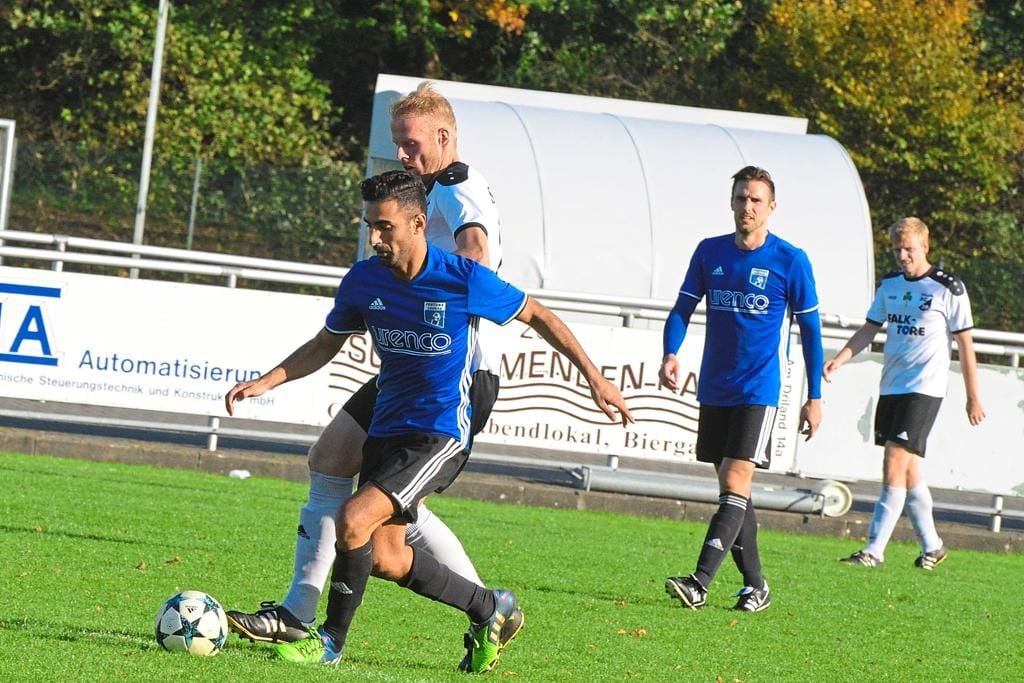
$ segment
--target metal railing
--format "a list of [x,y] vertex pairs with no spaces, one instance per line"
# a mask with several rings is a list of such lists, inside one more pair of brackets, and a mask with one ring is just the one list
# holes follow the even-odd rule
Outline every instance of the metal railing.
[[[44,234],[15,231],[0,231],[0,264],[5,257],[47,262],[53,271],[62,271],[67,263],[222,277],[227,287],[236,287],[239,279],[333,288],[347,272],[347,268],[163,247],[139,245],[52,234]],[[542,289],[527,292],[555,310],[599,316],[618,320],[622,326],[631,327],[638,320],[663,321],[674,303],[669,301]],[[1007,358],[1011,367],[1019,367],[1024,351],[1024,333],[974,329],[973,334],[976,352]],[[864,321],[862,317],[822,313],[822,334],[825,339],[844,340]],[[705,322],[704,313],[699,308],[691,322],[702,326]],[[10,242],[29,244],[34,247],[10,246]]]

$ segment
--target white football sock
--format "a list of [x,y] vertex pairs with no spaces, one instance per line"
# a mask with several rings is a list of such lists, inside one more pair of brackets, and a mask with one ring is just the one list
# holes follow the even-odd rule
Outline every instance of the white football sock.
[[943,545],[935,527],[933,515],[933,502],[928,486],[923,481],[907,491],[906,506],[909,515],[920,542],[923,552],[936,551]]
[[406,543],[430,554],[440,563],[448,566],[450,570],[479,585],[484,585],[459,540],[447,525],[421,503],[417,512],[417,522],[408,524],[406,530]]
[[868,536],[869,542],[865,551],[880,560],[884,560],[884,552],[902,512],[907,493],[906,488],[899,488],[883,485],[880,495],[875,505]]
[[315,619],[318,603],[325,583],[331,571],[335,557],[335,519],[341,505],[353,495],[353,479],[348,477],[338,477],[311,471],[308,501],[300,510],[298,533],[296,542],[292,584],[281,605],[305,623],[312,623]]

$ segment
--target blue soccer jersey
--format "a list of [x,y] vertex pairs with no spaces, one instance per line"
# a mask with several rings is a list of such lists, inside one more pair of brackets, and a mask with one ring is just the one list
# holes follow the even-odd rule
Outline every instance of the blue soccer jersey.
[[706,297],[707,320],[704,350],[698,385],[698,402],[713,406],[760,405],[777,406],[788,356],[789,330],[793,315],[817,311],[818,301],[811,267],[805,252],[771,233],[761,247],[750,251],[740,249],[735,243],[735,234],[703,239],[693,255],[679,294],[699,301]]
[[382,364],[378,380],[379,393],[369,431],[370,436],[385,437],[416,431],[452,436],[465,444],[469,439],[471,366],[479,317],[504,325],[518,316],[528,300],[524,292],[501,280],[493,271],[467,259],[429,245],[425,267],[410,283],[399,279],[375,257],[356,263],[342,281],[324,327],[334,334],[353,333],[369,330]]

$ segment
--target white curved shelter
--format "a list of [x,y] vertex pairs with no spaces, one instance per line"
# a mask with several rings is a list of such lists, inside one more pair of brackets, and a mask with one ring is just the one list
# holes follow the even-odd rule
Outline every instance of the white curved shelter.
[[[441,81],[434,86],[451,101],[457,117],[460,159],[479,169],[488,178],[502,215],[504,260],[501,272],[505,278],[522,287],[674,301],[692,250],[700,239],[734,230],[729,203],[732,173],[749,164],[768,169],[776,183],[777,210],[769,221],[772,231],[806,250],[814,267],[823,312],[862,317],[874,289],[873,249],[870,219],[861,181],[849,156],[833,138],[807,134],[804,119],[626,101]],[[368,172],[372,174],[397,166],[389,125],[389,105],[398,96],[414,89],[422,79],[380,74],[377,83],[370,138]]]

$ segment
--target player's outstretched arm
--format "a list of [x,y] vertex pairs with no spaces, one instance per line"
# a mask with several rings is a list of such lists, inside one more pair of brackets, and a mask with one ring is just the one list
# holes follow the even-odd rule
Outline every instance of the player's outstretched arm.
[[[525,306],[517,319],[531,327],[556,350],[566,356],[583,375],[587,381],[595,404],[613,421],[621,420],[623,427],[635,421],[631,414],[619,389],[604,378],[582,348],[575,336],[557,315],[530,296]],[[618,411],[617,417],[614,410]]]
[[840,351],[831,359],[824,363],[823,376],[826,382],[831,382],[831,377],[839,368],[869,345],[881,328],[881,326],[867,320],[854,334]]
[[349,334],[334,334],[322,328],[318,334],[291,353],[287,358],[274,368],[256,379],[237,383],[225,396],[225,405],[228,415],[234,415],[234,404],[247,398],[258,396],[286,382],[301,378],[316,371],[328,363],[339,351]]
[[980,399],[980,395],[976,357],[973,345],[973,337],[970,330],[964,330],[953,335],[957,342],[959,356],[967,400],[966,405],[967,416],[971,425],[975,426],[979,424],[985,419],[986,415]]

